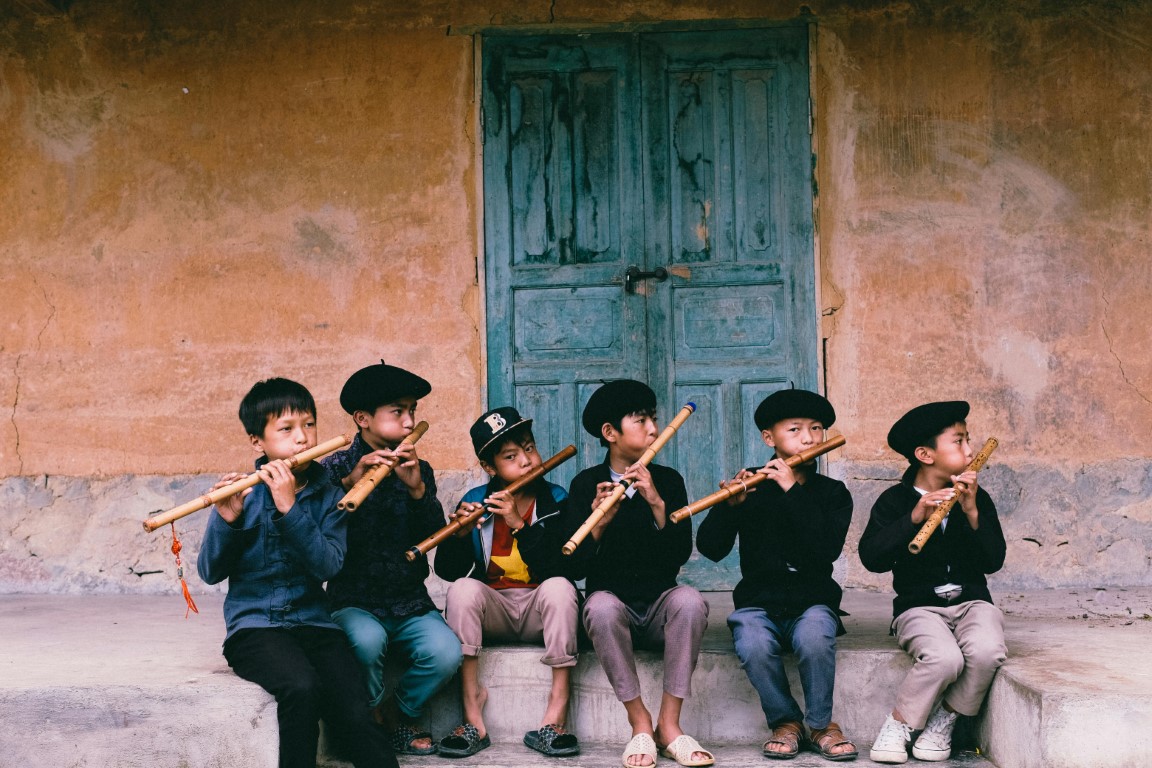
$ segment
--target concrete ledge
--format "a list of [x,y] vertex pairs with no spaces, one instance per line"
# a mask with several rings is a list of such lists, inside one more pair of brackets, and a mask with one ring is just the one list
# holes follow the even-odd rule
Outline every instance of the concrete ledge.
[[[276,763],[275,704],[263,690],[233,676],[219,651],[223,635],[220,595],[199,596],[201,614],[185,621],[179,596],[98,596],[6,595],[0,603],[0,766],[123,766],[272,768]],[[1049,592],[1005,597],[1000,601],[1008,617],[1010,659],[996,679],[978,732],[982,749],[1001,768],[1152,765],[1147,741],[1131,737],[1152,726],[1152,620],[1141,618],[1141,605],[1152,599],[1152,590],[1130,590],[1121,604],[1084,619],[1079,607],[1093,602],[1092,593]],[[864,752],[891,706],[895,687],[911,663],[888,636],[889,596],[851,591],[846,597],[848,635],[841,638],[835,716]],[[732,652],[725,621],[730,605],[727,594],[712,594],[709,630],[682,723],[707,746],[732,750],[733,759],[768,733],[756,697]],[[486,649],[480,667],[490,694],[488,726],[496,743],[514,750],[505,764],[494,750],[474,765],[531,765],[535,755],[519,745],[524,731],[535,727],[544,704],[550,674],[533,646]],[[575,675],[571,723],[592,756],[601,744],[612,763],[629,734],[623,713],[592,653],[583,653]],[[458,697],[454,687],[435,698],[427,717],[437,737],[460,720]],[[639,654],[645,700],[657,702],[661,686],[658,654]]]

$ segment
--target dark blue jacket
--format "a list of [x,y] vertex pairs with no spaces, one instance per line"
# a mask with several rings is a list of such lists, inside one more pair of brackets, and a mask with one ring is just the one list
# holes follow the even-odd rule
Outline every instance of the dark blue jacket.
[[[223,608],[228,637],[240,629],[301,626],[338,627],[331,619],[322,584],[340,571],[346,552],[346,517],[336,506],[343,493],[329,482],[325,469],[313,462],[304,472],[309,484],[298,494],[294,507],[284,515],[277,510],[268,487],[261,482],[245,497],[241,517],[231,526],[212,508],[197,560],[198,573],[205,583],[216,584],[228,578],[228,591]],[[257,468],[268,461],[263,457],[257,463]]]

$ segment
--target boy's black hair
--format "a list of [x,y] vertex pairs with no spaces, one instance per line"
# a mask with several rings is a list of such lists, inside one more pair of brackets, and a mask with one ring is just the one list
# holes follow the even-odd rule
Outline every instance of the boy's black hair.
[[491,466],[495,455],[504,449],[507,444],[512,443],[522,447],[531,442],[535,442],[530,421],[510,430],[486,446],[478,456],[479,460]]
[[239,417],[248,435],[262,438],[269,419],[290,412],[301,412],[316,416],[316,407],[312,395],[303,385],[285,378],[272,378],[258,382],[245,396],[239,406]]

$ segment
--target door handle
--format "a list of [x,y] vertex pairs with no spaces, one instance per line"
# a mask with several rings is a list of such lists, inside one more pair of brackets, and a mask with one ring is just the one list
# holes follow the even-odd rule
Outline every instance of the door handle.
[[639,280],[654,279],[659,282],[663,282],[668,278],[669,274],[667,269],[663,267],[658,267],[652,271],[642,271],[639,267],[632,265],[627,268],[624,274],[624,286],[626,293],[632,294],[635,293],[635,285]]

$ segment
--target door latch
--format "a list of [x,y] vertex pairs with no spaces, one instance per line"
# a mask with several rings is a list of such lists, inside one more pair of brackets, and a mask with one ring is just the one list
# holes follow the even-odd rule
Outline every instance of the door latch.
[[668,278],[669,274],[666,268],[662,267],[658,267],[652,271],[642,271],[639,267],[632,265],[627,268],[624,274],[624,286],[626,293],[633,294],[636,289],[636,283],[641,280],[654,279],[659,282],[663,282]]

